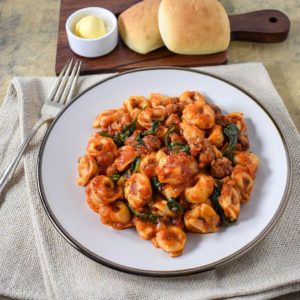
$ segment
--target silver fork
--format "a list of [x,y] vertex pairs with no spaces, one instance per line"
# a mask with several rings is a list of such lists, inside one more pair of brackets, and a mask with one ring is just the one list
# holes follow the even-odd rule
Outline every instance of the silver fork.
[[28,136],[23,143],[19,151],[14,159],[8,166],[4,171],[0,178],[0,195],[6,185],[12,177],[17,166],[25,150],[33,137],[39,128],[45,123],[53,120],[66,104],[71,101],[75,88],[76,84],[80,71],[82,61],[77,60],[73,67],[73,58],[67,62],[67,63],[62,70],[47,100],[42,107],[41,112],[40,118],[31,130]]

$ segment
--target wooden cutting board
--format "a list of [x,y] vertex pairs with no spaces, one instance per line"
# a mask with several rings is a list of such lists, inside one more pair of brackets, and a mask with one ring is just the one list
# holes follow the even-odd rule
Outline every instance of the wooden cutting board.
[[[118,45],[110,54],[97,58],[83,58],[73,53],[69,47],[65,27],[67,17],[77,10],[86,7],[93,6],[97,6],[109,9],[117,16],[126,9],[140,0],[61,0],[58,39],[56,60],[55,73],[59,74],[64,65],[70,57],[83,59],[81,74],[92,74],[99,73],[120,72],[136,68],[159,66],[173,66],[188,67],[227,64],[227,51],[214,54],[206,55],[178,55],[169,51],[164,47],[147,54],[143,55],[136,53],[125,46],[120,39]],[[231,28],[231,40],[244,40],[258,42],[280,42],[286,39],[288,35],[290,24],[288,17],[280,11],[272,10],[263,10],[244,14],[229,16]]]

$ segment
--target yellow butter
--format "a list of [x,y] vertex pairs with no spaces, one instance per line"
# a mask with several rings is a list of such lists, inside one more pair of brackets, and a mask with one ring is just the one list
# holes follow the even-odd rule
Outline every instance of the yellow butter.
[[76,23],[75,30],[75,34],[80,37],[83,38],[89,39],[94,38],[98,38],[106,34],[107,32],[104,21],[100,18],[95,16],[85,16]]

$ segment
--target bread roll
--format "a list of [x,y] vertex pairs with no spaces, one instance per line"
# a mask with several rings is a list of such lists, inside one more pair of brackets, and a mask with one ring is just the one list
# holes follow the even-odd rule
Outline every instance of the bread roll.
[[169,50],[176,53],[194,55],[215,53],[223,51],[227,49],[230,41],[230,23],[226,11],[219,1],[215,0],[162,0],[159,9],[158,18],[160,34],[164,43]]
[[127,46],[131,49],[141,54],[145,54],[151,51],[159,48],[163,46],[163,42],[160,35],[158,27],[158,9],[160,4],[160,0],[144,0],[134,5],[120,14],[118,21],[119,32],[122,39]]

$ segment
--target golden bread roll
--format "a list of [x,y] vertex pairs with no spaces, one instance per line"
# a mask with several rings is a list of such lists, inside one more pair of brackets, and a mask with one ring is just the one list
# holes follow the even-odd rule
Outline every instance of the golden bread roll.
[[230,26],[229,19],[225,10],[219,1],[215,0],[162,0],[159,8],[158,19],[160,33],[163,41],[167,48],[171,51],[180,54],[187,54],[192,55],[216,53],[227,49],[230,41]]
[[158,10],[161,0],[144,0],[134,5],[128,9],[121,13],[118,19],[118,26],[120,35],[125,44],[131,49],[141,54],[145,54],[149,52],[159,48],[163,46],[163,42],[160,35],[158,27]]

